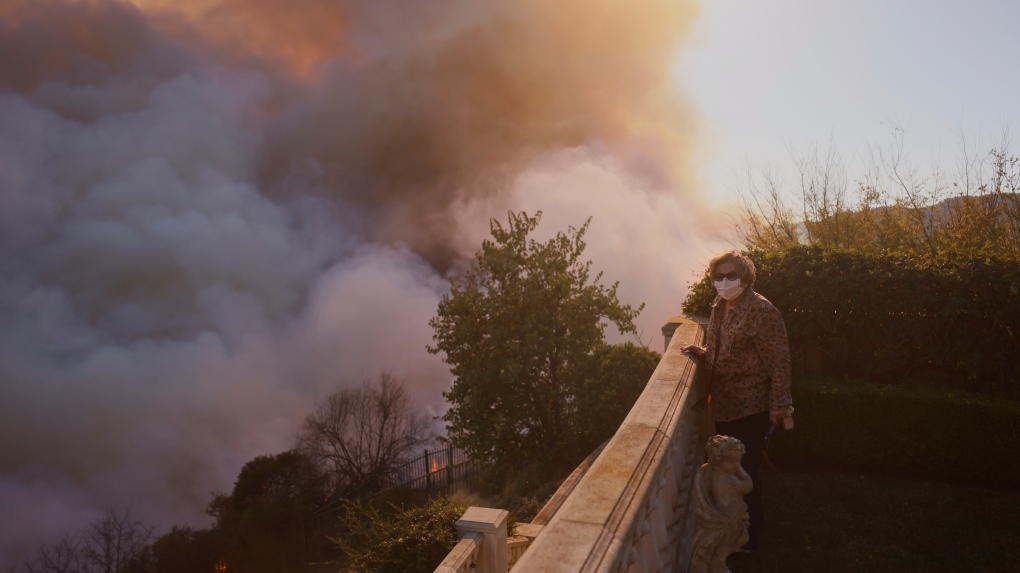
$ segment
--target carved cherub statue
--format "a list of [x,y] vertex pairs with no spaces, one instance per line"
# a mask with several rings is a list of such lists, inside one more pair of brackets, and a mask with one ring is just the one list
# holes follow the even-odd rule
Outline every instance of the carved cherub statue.
[[753,489],[752,480],[740,464],[745,451],[743,443],[733,437],[717,435],[710,438],[706,446],[708,461],[699,468],[695,477],[695,512],[697,527],[693,543],[690,573],[729,573],[725,559],[748,541],[748,512],[742,497]]

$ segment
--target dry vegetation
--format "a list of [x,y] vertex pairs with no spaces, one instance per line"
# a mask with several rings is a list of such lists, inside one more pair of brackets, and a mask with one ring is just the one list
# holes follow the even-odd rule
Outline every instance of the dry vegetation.
[[802,244],[853,249],[868,252],[906,252],[934,254],[948,250],[976,250],[1012,256],[1020,254],[1020,158],[1011,153],[1008,132],[991,151],[972,151],[964,140],[957,155],[955,171],[947,173],[936,160],[926,171],[907,158],[904,130],[896,128],[888,146],[873,148],[862,158],[852,161],[832,144],[811,146],[804,154],[792,153],[798,177],[793,190],[771,170],[750,173],[740,192],[742,197],[738,237],[747,247],[771,250]]

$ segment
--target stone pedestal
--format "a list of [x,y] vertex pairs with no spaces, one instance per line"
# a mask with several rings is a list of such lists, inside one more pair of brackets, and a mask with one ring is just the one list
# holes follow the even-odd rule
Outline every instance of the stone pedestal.
[[507,524],[508,512],[504,510],[478,507],[469,507],[456,523],[456,529],[461,536],[467,533],[477,533],[482,535],[481,547],[476,562],[475,573],[506,573],[508,569],[507,542]]

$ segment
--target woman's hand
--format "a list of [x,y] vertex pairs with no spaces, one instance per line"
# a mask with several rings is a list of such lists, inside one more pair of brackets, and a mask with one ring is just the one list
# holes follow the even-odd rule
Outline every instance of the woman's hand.
[[770,420],[773,425],[777,427],[782,428],[785,430],[792,430],[794,426],[792,415],[785,411],[776,411],[770,412]]
[[680,350],[683,353],[690,353],[699,358],[704,358],[707,350],[703,347],[695,345],[687,345],[681,347]]

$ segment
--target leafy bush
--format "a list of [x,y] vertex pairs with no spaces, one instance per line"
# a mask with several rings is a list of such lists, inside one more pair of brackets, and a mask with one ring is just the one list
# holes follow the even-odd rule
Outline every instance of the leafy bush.
[[571,470],[600,444],[613,436],[644,389],[660,359],[660,355],[653,350],[627,342],[616,345],[603,345],[597,348],[583,364],[576,381],[574,427],[576,444],[575,458],[570,465]]
[[601,344],[581,360],[571,379],[573,400],[570,421],[571,432],[559,446],[561,453],[555,461],[543,465],[522,463],[514,466],[497,466],[488,470],[483,481],[483,490],[507,503],[518,497],[536,497],[541,498],[555,491],[564,478],[601,444],[613,436],[641,394],[661,358],[660,354],[645,347],[627,342],[615,345]]
[[530,523],[543,508],[546,503],[535,497],[516,497],[507,505],[507,509],[511,518],[515,524],[526,523]]
[[[748,252],[759,273],[754,289],[768,298],[783,314],[791,341],[795,372],[892,380],[915,377],[940,378],[969,389],[1020,399],[1020,275],[1020,259],[974,252],[941,253],[937,256],[905,254],[866,254],[848,250],[798,246],[782,250]],[[715,293],[707,276],[693,287],[683,306],[684,312],[707,315]]]
[[341,516],[342,526],[346,533],[333,539],[346,556],[352,569],[361,573],[428,573],[436,568],[457,543],[455,523],[464,513],[466,505],[449,497],[438,497],[431,500],[424,506],[401,510],[392,506],[386,511],[375,505],[358,502],[349,502]]
[[1020,402],[927,385],[904,384],[890,385],[859,381],[851,382],[826,379],[794,380],[793,392],[797,405],[796,430],[779,436],[770,453],[777,463],[789,462],[851,470],[877,471],[930,479],[1020,487]]

